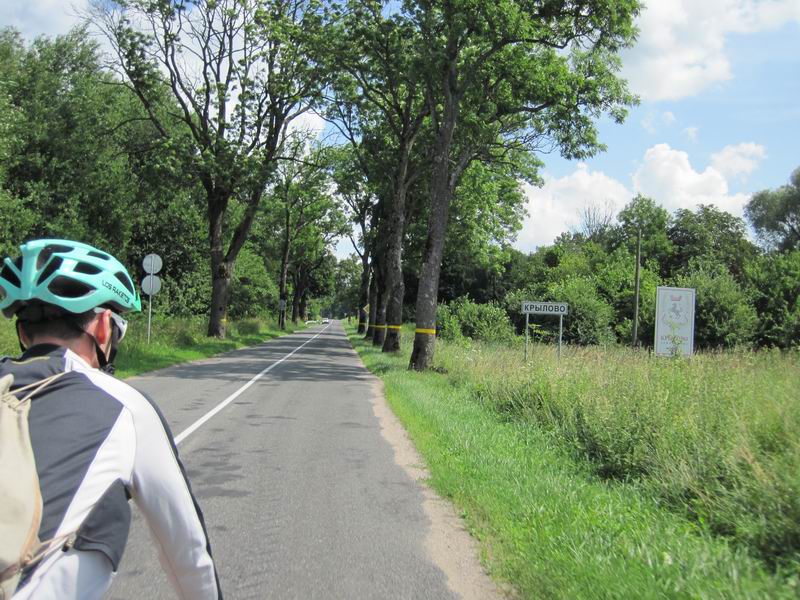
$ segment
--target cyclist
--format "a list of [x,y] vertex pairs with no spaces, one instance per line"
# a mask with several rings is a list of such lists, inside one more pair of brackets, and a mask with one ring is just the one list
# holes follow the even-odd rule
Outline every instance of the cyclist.
[[6,258],[0,270],[0,307],[7,318],[16,317],[17,334],[23,353],[19,359],[0,359],[0,376],[14,374],[14,389],[58,373],[65,373],[30,401],[29,427],[43,501],[40,541],[67,539],[63,545],[24,572],[13,599],[100,599],[111,584],[126,544],[131,516],[128,498],[134,498],[152,531],[162,566],[179,597],[195,600],[222,598],[202,514],[193,496],[170,431],[159,409],[144,395],[108,373],[127,324],[120,314],[140,310],[140,298],[125,267],[109,254],[81,242],[47,239],[24,243],[17,259]]

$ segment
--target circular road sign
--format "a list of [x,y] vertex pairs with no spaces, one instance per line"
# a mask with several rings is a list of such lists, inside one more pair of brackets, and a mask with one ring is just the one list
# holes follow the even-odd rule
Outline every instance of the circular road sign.
[[159,272],[162,268],[163,264],[161,257],[156,254],[152,253],[145,256],[143,260],[143,267],[146,273],[150,274],[154,274]]
[[161,287],[161,282],[160,278],[155,275],[150,274],[145,277],[142,282],[142,289],[144,293],[152,296],[156,294],[160,291]]

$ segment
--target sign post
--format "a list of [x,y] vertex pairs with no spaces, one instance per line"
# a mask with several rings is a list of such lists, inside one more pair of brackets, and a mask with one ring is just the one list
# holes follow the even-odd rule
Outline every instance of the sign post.
[[521,312],[525,314],[526,319],[525,336],[525,358],[527,361],[528,351],[528,340],[529,314],[559,315],[559,331],[558,354],[560,360],[562,338],[563,334],[563,317],[568,314],[569,308],[569,303],[543,302],[523,301]]
[[160,278],[155,275],[161,270],[163,263],[159,255],[150,253],[143,259],[143,268],[148,275],[142,280],[142,289],[144,293],[148,294],[148,323],[147,340],[150,344],[151,334],[152,306],[152,296],[158,293],[161,288],[161,283]]
[[671,356],[680,355],[689,356],[693,354],[695,303],[695,289],[689,288],[675,288],[658,286],[657,293],[655,335],[655,354],[661,356]]

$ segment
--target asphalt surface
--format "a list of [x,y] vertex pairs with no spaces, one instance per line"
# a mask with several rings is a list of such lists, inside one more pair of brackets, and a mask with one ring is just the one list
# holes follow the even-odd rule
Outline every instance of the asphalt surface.
[[[305,346],[274,367],[217,414],[183,440],[178,448],[205,517],[225,599],[254,598],[350,598],[455,598],[443,574],[423,545],[430,523],[423,507],[423,488],[394,461],[392,448],[382,435],[370,401],[375,393],[374,381],[352,349],[340,324],[334,322],[215,358],[169,368],[127,382],[155,398],[177,436],[254,377],[306,342]],[[121,568],[107,597],[114,599],[155,599],[176,597],[159,565],[143,519],[136,515]]]

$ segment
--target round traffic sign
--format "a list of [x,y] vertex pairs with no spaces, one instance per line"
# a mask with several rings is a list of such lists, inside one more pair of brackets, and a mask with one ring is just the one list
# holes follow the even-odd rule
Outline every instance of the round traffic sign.
[[161,281],[159,277],[155,275],[150,274],[145,277],[142,282],[142,289],[145,294],[151,295],[155,295],[160,291],[161,287]]
[[143,260],[143,267],[146,273],[150,274],[154,274],[159,272],[162,268],[163,264],[161,257],[154,253],[152,253],[145,256]]

